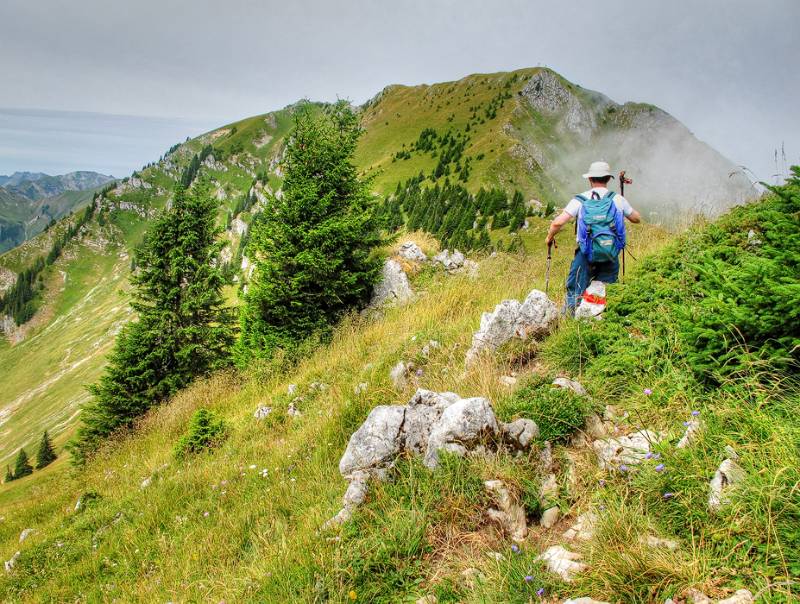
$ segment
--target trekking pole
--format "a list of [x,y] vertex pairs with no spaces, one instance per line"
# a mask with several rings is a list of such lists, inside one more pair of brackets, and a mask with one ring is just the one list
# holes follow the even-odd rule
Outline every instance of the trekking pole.
[[552,248],[554,245],[557,249],[557,245],[554,238],[547,246],[547,253],[546,274],[545,293],[547,294],[549,288],[550,272],[552,256]]
[[[625,177],[626,171],[622,170],[619,174],[620,191],[620,195],[624,197],[624,188],[625,184],[632,184],[633,180]],[[624,283],[625,269],[625,264],[626,250],[623,246],[622,253],[622,271],[623,281]]]

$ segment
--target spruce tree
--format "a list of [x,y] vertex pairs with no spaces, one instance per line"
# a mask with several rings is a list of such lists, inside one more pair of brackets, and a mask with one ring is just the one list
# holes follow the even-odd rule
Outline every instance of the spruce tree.
[[233,343],[231,310],[225,307],[221,291],[225,281],[217,257],[222,243],[217,239],[220,231],[216,226],[217,203],[210,194],[208,180],[199,178],[190,192],[178,185],[171,207],[158,218],[146,236],[143,247],[136,255],[137,270],[130,279],[134,287],[132,305],[139,319],[125,326],[118,337],[104,373],[98,382],[88,387],[94,397],[82,411],[82,424],[71,446],[75,461],[79,463],[98,446],[101,440],[116,430],[130,425],[140,415],[198,377],[228,363],[230,347]]
[[19,452],[15,464],[14,474],[13,476],[15,480],[23,477],[32,474],[33,468],[30,463],[26,452],[23,447]]
[[248,256],[255,259],[255,271],[245,295],[241,318],[241,333],[236,352],[237,363],[242,365],[255,357],[268,358],[278,348],[287,350],[313,334],[323,332],[347,311],[368,301],[382,264],[373,252],[383,242],[376,214],[376,203],[369,189],[369,182],[361,179],[352,161],[357,142],[362,132],[355,114],[346,102],[341,101],[320,112],[309,105],[296,112],[294,129],[287,146],[282,198],[272,198],[271,209],[252,228]]
[[45,431],[42,436],[36,458],[36,469],[42,469],[54,461],[57,457],[50,438],[47,431]]
[[7,469],[6,474],[4,479],[4,483],[8,483],[14,480],[14,476],[11,470],[10,466],[7,465]]

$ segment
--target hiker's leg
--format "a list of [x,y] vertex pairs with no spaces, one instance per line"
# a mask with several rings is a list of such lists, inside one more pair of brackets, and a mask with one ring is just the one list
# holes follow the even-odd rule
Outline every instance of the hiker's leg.
[[589,283],[590,277],[590,266],[584,254],[577,248],[571,265],[567,282],[567,293],[565,305],[565,313],[571,316],[574,312],[576,306],[580,297],[585,290]]
[[618,258],[608,262],[596,263],[593,268],[593,274],[592,278],[599,280],[607,284],[615,283],[618,279],[620,264]]

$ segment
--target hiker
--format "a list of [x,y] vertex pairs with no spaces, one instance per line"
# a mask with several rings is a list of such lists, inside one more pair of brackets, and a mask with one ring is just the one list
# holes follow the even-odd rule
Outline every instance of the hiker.
[[640,223],[640,215],[623,196],[607,189],[608,182],[613,178],[608,162],[596,161],[591,164],[589,170],[583,177],[589,180],[590,190],[575,196],[552,222],[545,240],[548,247],[553,243],[555,236],[568,222],[577,217],[577,245],[567,281],[566,314],[573,315],[578,302],[591,281],[596,280],[611,284],[617,281],[619,270],[619,254],[625,246],[625,218],[633,223]]

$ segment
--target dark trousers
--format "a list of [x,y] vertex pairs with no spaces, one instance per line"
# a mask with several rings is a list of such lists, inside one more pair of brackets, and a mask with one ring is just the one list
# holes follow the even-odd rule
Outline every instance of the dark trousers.
[[567,294],[565,308],[568,315],[573,314],[581,296],[592,280],[598,280],[607,283],[613,283],[617,281],[619,272],[619,258],[606,262],[596,262],[590,263],[578,247],[571,265],[567,282]]

